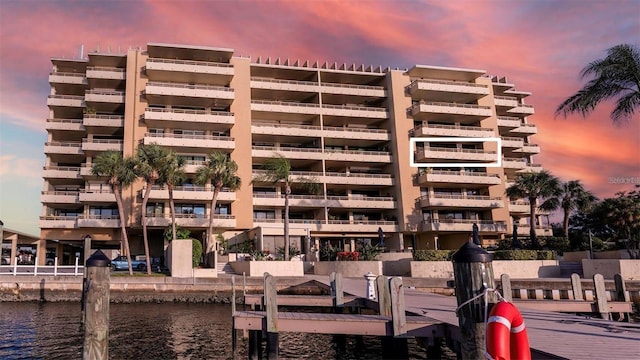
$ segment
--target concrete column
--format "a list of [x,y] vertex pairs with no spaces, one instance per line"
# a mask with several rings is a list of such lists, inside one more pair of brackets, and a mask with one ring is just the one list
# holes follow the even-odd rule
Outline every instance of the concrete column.
[[38,258],[38,265],[45,265],[46,263],[46,244],[47,240],[45,239],[41,239],[36,242],[36,254]]
[[18,256],[17,250],[18,242],[18,236],[19,235],[15,234],[6,238],[10,240],[11,240],[11,260],[10,265],[14,265],[16,261],[16,257]]

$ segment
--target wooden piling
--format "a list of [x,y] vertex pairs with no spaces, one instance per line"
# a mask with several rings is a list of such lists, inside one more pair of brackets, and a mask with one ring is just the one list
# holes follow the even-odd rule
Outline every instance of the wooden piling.
[[390,296],[389,283],[387,277],[383,275],[379,275],[376,279],[376,289],[378,296],[378,300],[379,314],[383,316],[391,316],[391,300]]
[[584,300],[584,296],[583,294],[581,281],[580,277],[577,273],[573,273],[571,276],[571,282],[573,294],[573,299],[576,300]]
[[611,320],[611,319],[607,303],[606,292],[604,278],[601,274],[595,274],[593,277],[594,286],[595,288],[597,309],[602,318],[606,320]]
[[510,278],[511,277],[507,274],[502,274],[500,278],[501,279],[502,297],[507,301],[511,302],[513,301],[512,296],[512,288]]
[[267,273],[265,273],[264,284],[264,299],[266,311],[266,329],[267,351],[268,359],[278,359],[279,351],[279,337],[277,319],[278,319],[277,294],[274,277]]
[[[455,287],[458,309],[458,316],[461,335],[461,348],[460,354],[463,359],[479,359],[484,358],[485,340],[485,300],[481,295],[488,289],[495,289],[492,265],[492,255],[471,242],[466,242],[452,257],[453,263]],[[494,293],[485,293],[490,307],[496,302]]]
[[407,331],[406,326],[406,318],[405,307],[404,290],[402,284],[402,279],[398,277],[394,277],[389,280],[393,331],[394,337],[392,343],[394,354],[392,358],[408,358],[408,344],[406,335]]
[[86,261],[86,270],[87,278],[84,297],[86,303],[84,315],[84,335],[83,360],[109,360],[108,346],[109,326],[110,279],[110,260],[102,251],[98,250]]
[[333,298],[333,304],[334,308],[343,307],[344,303],[343,278],[341,273],[332,272],[329,276],[330,283],[331,289],[331,295]]
[[[615,291],[615,295],[613,301],[624,302],[630,302],[630,297],[626,290],[626,285],[624,280],[621,274],[618,273],[614,275]],[[630,313],[616,313],[616,320],[630,322]]]

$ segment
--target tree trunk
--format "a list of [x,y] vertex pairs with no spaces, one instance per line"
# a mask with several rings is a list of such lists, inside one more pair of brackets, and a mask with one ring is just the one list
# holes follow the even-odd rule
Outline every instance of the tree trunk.
[[217,255],[213,254],[213,263],[209,264],[209,254],[213,251],[215,252],[217,247],[216,241],[213,235],[213,227],[215,211],[217,200],[221,186],[216,185],[214,188],[211,204],[210,214],[209,219],[209,226],[207,239],[208,239],[207,244],[205,244],[205,265],[210,265],[214,268],[217,266],[216,261],[216,256]]
[[152,186],[156,181],[153,179],[149,179],[145,192],[142,203],[142,219],[143,235],[143,239],[147,268],[147,274],[151,274],[151,267],[149,246],[148,239],[146,219],[146,209]]
[[173,198],[173,185],[167,185],[168,189],[169,198],[170,206],[170,211],[172,222],[172,241],[177,239],[176,238],[176,233],[175,212],[175,206]]
[[291,192],[291,187],[287,181],[285,184],[285,208],[284,231],[284,260],[287,261],[289,260],[289,249],[290,245],[289,230],[289,196]]
[[568,230],[569,223],[570,209],[565,207],[564,212],[563,225],[564,235],[567,240],[569,240],[569,228]]
[[539,247],[539,246],[536,235],[536,227],[535,214],[536,202],[536,198],[529,198],[530,206],[530,234],[531,246],[536,249],[540,248]]
[[125,251],[128,263],[129,274],[133,276],[131,256],[129,244],[126,230],[126,226],[125,222],[126,220],[125,215],[122,198],[121,189],[118,185],[112,185],[112,190],[115,196],[119,214],[120,219],[121,229]]

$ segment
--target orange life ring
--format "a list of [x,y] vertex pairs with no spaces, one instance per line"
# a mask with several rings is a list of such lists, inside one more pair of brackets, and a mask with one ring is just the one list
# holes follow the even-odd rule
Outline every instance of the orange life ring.
[[529,343],[524,321],[518,309],[511,302],[501,301],[494,306],[489,315],[487,327],[486,342],[487,340],[487,352],[496,360],[506,360],[510,359],[527,360],[531,360],[531,355]]

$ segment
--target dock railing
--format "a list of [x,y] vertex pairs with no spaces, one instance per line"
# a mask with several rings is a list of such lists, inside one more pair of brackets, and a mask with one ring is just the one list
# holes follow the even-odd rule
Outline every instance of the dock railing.
[[16,276],[18,275],[25,276],[23,275],[44,276],[83,276],[84,268],[79,262],[79,258],[76,257],[74,265],[58,265],[58,257],[54,258],[53,265],[38,265],[38,257],[35,258],[34,264],[24,265],[18,265],[18,259],[17,257],[12,265],[0,265],[0,275],[12,275]]

